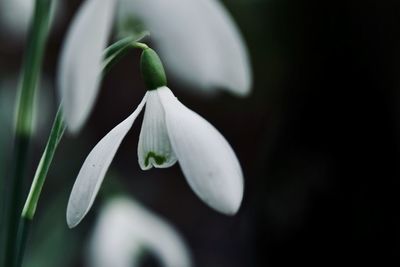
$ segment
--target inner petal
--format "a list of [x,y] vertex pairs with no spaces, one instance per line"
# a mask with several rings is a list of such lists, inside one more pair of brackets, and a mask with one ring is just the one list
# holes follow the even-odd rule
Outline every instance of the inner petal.
[[165,120],[165,113],[155,89],[151,91],[148,91],[148,95],[144,117],[139,139],[138,151],[139,164],[142,170],[147,170],[153,167],[160,168],[166,168],[171,166],[176,163],[177,159],[172,149],[168,135]]

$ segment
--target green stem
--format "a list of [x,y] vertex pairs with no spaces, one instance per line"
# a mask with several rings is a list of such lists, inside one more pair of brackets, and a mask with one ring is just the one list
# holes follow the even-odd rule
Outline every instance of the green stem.
[[129,36],[119,40],[111,45],[105,49],[104,55],[103,68],[103,73],[107,73],[131,48],[137,48],[142,43],[137,43],[141,40],[149,35],[149,32],[145,31],[137,35]]
[[48,36],[52,0],[36,0],[32,23],[29,33],[26,53],[24,56],[24,62],[21,74],[21,79],[18,91],[18,100],[16,113],[15,136],[15,142],[13,164],[13,174],[10,181],[9,188],[10,195],[9,195],[7,211],[8,228],[6,241],[5,256],[5,266],[10,267],[17,266],[16,250],[17,236],[19,225],[19,219],[22,207],[24,176],[26,168],[29,140],[33,130],[33,119],[35,99],[35,93],[39,79],[47,36]]
[[32,23],[29,34],[26,53],[24,57],[24,62],[21,75],[21,81],[19,91],[19,102],[17,107],[16,128],[16,133],[22,135],[30,136],[32,133],[32,126],[35,94],[40,75],[44,52],[49,30],[49,26],[52,0],[36,0],[35,8]]
[[7,214],[6,220],[8,220],[6,225],[7,229],[6,234],[6,239],[4,255],[4,266],[14,266],[15,262],[15,258],[16,238],[18,230],[18,221],[22,204],[22,199],[23,179],[27,163],[27,159],[29,139],[27,136],[21,135],[16,135],[14,143],[14,158],[12,162],[13,174],[11,182],[10,180],[9,187],[10,189],[8,197],[9,197],[7,204],[8,205],[6,210]]
[[144,50],[149,48],[147,44],[139,42],[137,42],[133,44],[133,47],[136,48]]
[[34,179],[20,219],[16,245],[16,266],[21,266],[22,261],[27,239],[29,232],[29,226],[32,222],[40,195],[56,150],[66,128],[63,119],[61,105],[60,105],[53,124],[49,138],[35,173]]
[[61,139],[65,130],[65,125],[63,121],[62,111],[60,106],[54,121],[49,138],[35,173],[34,179],[31,186],[29,194],[22,212],[21,217],[25,219],[32,220],[34,216],[39,198],[45,181],[47,176],[48,171],[53,159],[54,154]]
[[31,224],[32,221],[28,219],[24,218],[21,217],[19,224],[19,230],[18,234],[17,239],[18,248],[16,252],[16,266],[21,266],[23,261],[23,256],[25,249],[28,235]]

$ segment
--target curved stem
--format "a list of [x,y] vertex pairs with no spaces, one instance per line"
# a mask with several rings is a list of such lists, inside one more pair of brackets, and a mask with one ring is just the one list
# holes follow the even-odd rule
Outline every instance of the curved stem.
[[149,48],[147,44],[139,42],[137,42],[133,44],[134,49],[135,48],[138,48],[144,50]]
[[146,44],[139,43],[139,41],[143,39],[148,36],[149,36],[149,32],[145,31],[137,35],[134,35],[126,37],[117,41],[105,49],[104,55],[103,68],[103,75],[107,73],[131,48],[136,48],[141,47]]

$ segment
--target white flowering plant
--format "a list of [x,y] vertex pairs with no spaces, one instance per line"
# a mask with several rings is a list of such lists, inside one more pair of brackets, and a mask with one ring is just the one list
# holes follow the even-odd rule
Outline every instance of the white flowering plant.
[[[55,0],[33,0],[32,17],[21,76],[16,111],[14,156],[13,169],[10,179],[10,192],[6,200],[7,207],[4,222],[7,228],[1,261],[3,266],[20,267],[23,259],[25,243],[54,154],[66,131],[76,136],[85,124],[95,104],[102,79],[131,48],[141,50],[140,71],[147,91],[131,115],[117,125],[97,143],[85,160],[78,174],[69,199],[67,210],[67,225],[74,228],[89,211],[121,143],[130,130],[141,111],[145,109],[137,148],[138,164],[143,171],[153,168],[168,168],[178,163],[190,187],[200,199],[213,209],[227,215],[235,215],[239,209],[243,198],[244,184],[242,168],[232,147],[219,131],[202,117],[181,103],[168,86],[167,75],[181,84],[181,88],[192,88],[204,94],[211,94],[222,89],[239,96],[246,96],[251,92],[252,78],[249,57],[245,43],[231,16],[217,0],[84,0],[71,23],[61,49],[56,80],[59,100],[59,107],[44,151],[36,170],[28,196],[24,195],[23,185],[26,174],[28,149],[33,130],[36,88],[40,77],[46,44],[52,23],[51,11]],[[179,266],[192,266],[191,261],[178,235],[174,234],[174,230],[136,205],[122,201],[114,201],[119,205],[110,205],[119,215],[122,206],[128,215],[111,221],[132,233],[132,237],[151,245],[156,254],[160,252],[165,266],[177,267],[161,243],[153,242],[152,231],[146,230],[148,235],[139,236],[137,230],[125,226],[136,219],[138,228],[147,223],[160,230],[159,234],[168,237],[164,240],[177,247],[183,257]],[[113,259],[105,257],[103,262],[100,257],[92,262],[97,266],[114,266],[103,263]],[[149,36],[154,50],[142,41]],[[98,224],[111,220],[105,214]],[[121,235],[119,242],[127,244],[125,236]],[[96,246],[100,250],[108,250],[107,246]],[[128,259],[122,252],[121,261]],[[110,42],[111,36],[115,36],[116,42]],[[103,238],[101,233],[94,238]]]

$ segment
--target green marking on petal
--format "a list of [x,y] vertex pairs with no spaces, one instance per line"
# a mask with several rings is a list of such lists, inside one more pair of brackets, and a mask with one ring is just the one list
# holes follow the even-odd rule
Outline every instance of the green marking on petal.
[[159,155],[158,155],[154,152],[151,151],[147,153],[145,160],[145,166],[147,167],[149,164],[150,157],[154,159],[156,164],[159,165],[161,165],[167,161],[167,158],[165,156]]

